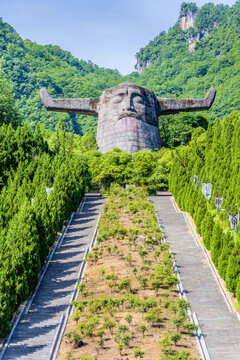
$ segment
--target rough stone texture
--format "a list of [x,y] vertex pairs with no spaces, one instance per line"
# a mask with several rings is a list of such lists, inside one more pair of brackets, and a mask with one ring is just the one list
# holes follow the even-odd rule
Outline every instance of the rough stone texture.
[[189,47],[188,45],[188,51],[190,52],[194,51],[195,45],[195,38],[194,37],[190,37],[188,40]]
[[100,98],[92,98],[64,99],[52,99],[45,88],[40,89],[40,95],[43,103],[47,110],[65,112],[72,113],[76,113],[94,116],[98,115],[97,111],[97,107],[99,99]]
[[210,108],[214,100],[216,91],[212,87],[209,91],[206,97],[202,99],[179,99],[157,98],[151,90],[132,83],[123,83],[108,89],[104,91],[101,97],[85,99],[52,99],[45,88],[40,90],[42,101],[47,110],[76,113],[89,115],[98,116],[97,142],[99,149],[103,153],[116,147],[128,152],[133,153],[145,148],[153,150],[160,149],[161,145],[158,124],[158,116],[177,113],[183,111],[191,111],[206,110]]
[[198,41],[196,42],[201,41],[199,40],[208,36],[208,31],[206,30],[202,30],[202,31],[197,33],[195,37],[191,36],[188,38],[187,38],[189,46],[188,47],[188,51],[190,52],[194,51],[195,47],[195,42]]
[[185,290],[187,298],[191,303],[192,312],[196,312],[198,319],[210,356],[211,360],[240,360],[240,323],[235,313],[230,312],[213,273],[201,247],[198,247],[189,229],[182,213],[176,212],[169,196],[150,197],[150,200],[153,202],[167,241],[171,246],[179,271],[183,286]]
[[164,115],[177,113],[182,111],[187,112],[203,110],[208,110],[211,106],[215,98],[216,92],[215,88],[210,88],[210,89],[204,99],[187,99],[179,98],[175,99],[171,98],[158,98],[158,100],[160,107],[160,115]]
[[140,63],[138,59],[137,63],[136,68],[137,66],[137,70],[139,74],[142,74],[145,69],[151,65],[151,64],[150,60],[147,60],[146,64],[142,65]]
[[155,149],[160,149],[161,145],[158,124],[159,105],[157,99],[152,91],[134,84],[126,83],[128,84],[121,84],[106,90],[101,96],[100,101],[101,106],[99,107],[98,118],[97,141],[100,151],[105,152],[115,147],[117,147],[130,153],[136,152],[144,148]]
[[194,15],[190,9],[186,15],[184,15],[180,16],[179,23],[183,31],[185,31],[191,27],[194,27],[194,22],[196,18],[196,12]]

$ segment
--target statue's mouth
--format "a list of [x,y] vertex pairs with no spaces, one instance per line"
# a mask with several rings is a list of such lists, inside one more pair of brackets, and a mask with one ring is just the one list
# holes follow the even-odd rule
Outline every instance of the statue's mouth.
[[138,116],[136,112],[124,111],[126,112],[123,112],[119,115],[118,120],[119,120],[126,117],[132,117],[138,119]]

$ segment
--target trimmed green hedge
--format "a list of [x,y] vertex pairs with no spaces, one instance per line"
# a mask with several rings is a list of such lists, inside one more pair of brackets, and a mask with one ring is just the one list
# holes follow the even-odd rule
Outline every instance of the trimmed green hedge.
[[[0,195],[0,338],[4,337],[10,330],[10,321],[13,314],[22,302],[26,300],[38,281],[38,274],[52,245],[56,239],[57,232],[61,230],[66,220],[78,206],[84,194],[86,167],[85,161],[78,155],[70,157],[62,152],[53,153],[38,146],[31,131],[27,126],[19,127],[16,131],[4,124],[0,129],[1,142],[0,146],[1,164],[0,178],[3,185]],[[45,187],[52,188],[48,197]],[[10,160],[4,165],[5,158]],[[9,143],[14,145],[11,150]],[[10,140],[9,133],[13,134]],[[41,142],[40,135],[37,140]]]
[[[240,112],[234,112],[221,121],[217,121],[205,131],[198,129],[195,132],[189,145],[180,147],[174,151],[174,157],[173,164],[170,176],[170,189],[176,200],[180,208],[190,213],[194,219],[198,233],[201,234],[203,243],[208,250],[210,250],[212,260],[218,270],[220,275],[226,282],[227,289],[237,296],[238,301],[240,301],[240,238],[238,233],[229,231],[229,223],[227,217],[227,211],[234,214],[236,209],[240,211]],[[211,199],[207,201],[202,194],[201,185],[204,182],[210,182],[214,185]],[[214,197],[219,195],[223,197],[222,209],[228,210],[218,212],[214,207]],[[193,178],[197,172],[200,180],[197,189],[195,188]]]

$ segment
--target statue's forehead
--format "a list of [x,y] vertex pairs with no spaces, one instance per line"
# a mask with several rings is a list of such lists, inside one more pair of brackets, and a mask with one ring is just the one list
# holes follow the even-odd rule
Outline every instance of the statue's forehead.
[[137,86],[133,86],[125,84],[122,84],[108,89],[103,92],[103,96],[104,95],[108,97],[113,96],[120,93],[125,93],[123,94],[130,92],[130,93],[135,92],[141,94],[145,93],[144,92],[141,88]]
[[124,94],[128,95],[134,93],[138,94],[147,99],[146,100],[146,101],[150,99],[151,97],[153,100],[154,96],[151,90],[149,90],[135,84],[127,83],[123,83],[108,89],[103,92],[102,97],[101,95],[102,100],[106,100],[110,99],[115,96],[119,94]]

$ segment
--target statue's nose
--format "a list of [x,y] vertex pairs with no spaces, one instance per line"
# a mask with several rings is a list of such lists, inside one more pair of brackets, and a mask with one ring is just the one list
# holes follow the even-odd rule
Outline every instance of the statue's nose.
[[124,109],[124,110],[128,110],[129,111],[134,109],[132,101],[131,96],[127,95],[124,100],[124,105],[123,103]]

